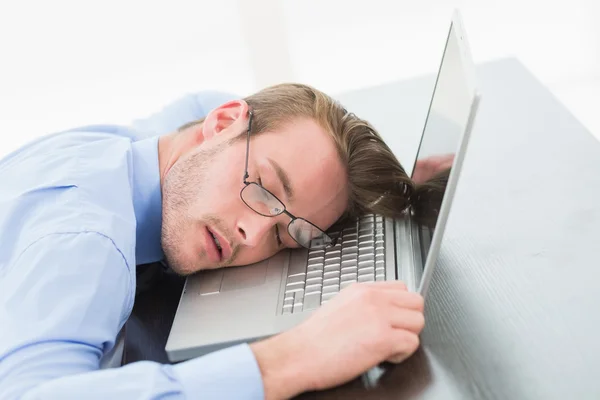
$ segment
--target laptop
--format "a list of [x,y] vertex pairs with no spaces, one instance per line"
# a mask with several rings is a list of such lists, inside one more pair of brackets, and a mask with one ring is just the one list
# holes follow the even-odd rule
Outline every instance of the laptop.
[[[403,280],[410,291],[417,291],[426,296],[434,269],[480,98],[476,85],[475,70],[458,10],[453,16],[411,177],[424,180],[417,188],[414,204],[403,218],[392,219],[377,215],[366,215],[336,228],[340,236],[336,246],[323,250],[294,249],[282,251],[269,259],[252,265],[203,271],[187,278],[166,346],[167,355],[172,362],[181,361],[244,342],[250,342],[271,336],[296,326],[347,286],[355,283],[391,280]],[[432,160],[443,167],[433,175],[425,176]]]

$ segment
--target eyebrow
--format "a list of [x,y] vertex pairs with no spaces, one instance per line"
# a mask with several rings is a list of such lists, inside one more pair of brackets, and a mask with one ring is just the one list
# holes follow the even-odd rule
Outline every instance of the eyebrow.
[[294,196],[294,192],[291,186],[290,180],[287,174],[276,161],[271,159],[272,158],[267,158],[267,159],[275,170],[278,177],[281,182],[287,197],[291,201]]

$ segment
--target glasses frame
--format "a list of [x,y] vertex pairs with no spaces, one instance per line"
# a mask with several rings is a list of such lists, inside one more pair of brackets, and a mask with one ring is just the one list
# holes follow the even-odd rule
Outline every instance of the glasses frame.
[[[286,205],[276,196],[257,182],[248,181],[249,175],[248,171],[249,153],[249,147],[252,123],[254,115],[253,111],[249,110],[248,115],[249,113],[247,135],[245,167],[243,178],[244,187],[240,190],[240,198],[245,205],[253,211],[262,216],[269,217],[276,217],[284,214],[291,218],[287,226],[287,232],[292,239],[302,247],[310,249],[322,249],[336,246],[339,235],[333,238],[315,224],[303,218],[294,216],[293,214],[288,211]],[[272,214],[266,215],[257,211],[244,200],[243,193],[250,185],[255,185],[265,191],[279,202],[283,208],[278,214]],[[322,233],[322,235],[329,239],[329,243],[323,246],[308,247],[299,242],[292,234],[290,229],[292,225],[297,220],[302,221],[309,224]]]

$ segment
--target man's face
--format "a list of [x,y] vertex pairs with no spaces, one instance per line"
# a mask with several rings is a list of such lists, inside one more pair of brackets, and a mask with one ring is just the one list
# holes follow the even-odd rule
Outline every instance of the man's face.
[[[245,138],[248,120],[247,109],[243,104],[236,112],[234,106],[222,115],[218,114],[207,117],[203,127],[204,141],[181,155],[166,174],[163,187],[163,224],[162,243],[168,263],[177,273],[188,274],[204,269],[253,263],[267,258],[286,247],[300,247],[289,235],[287,228],[291,218],[284,214],[274,217],[261,216],[243,203],[239,192],[244,188],[243,179],[246,151],[246,141],[235,137]],[[345,170],[339,158],[334,144],[327,133],[314,121],[307,119],[296,119],[274,131],[251,136],[248,166],[249,182],[259,182],[282,201],[290,213],[307,220],[324,230],[333,224],[346,209],[348,194]],[[287,195],[280,175],[286,175],[293,197]],[[220,243],[222,250],[217,249],[213,235]],[[276,234],[277,228],[282,244],[278,242]]]

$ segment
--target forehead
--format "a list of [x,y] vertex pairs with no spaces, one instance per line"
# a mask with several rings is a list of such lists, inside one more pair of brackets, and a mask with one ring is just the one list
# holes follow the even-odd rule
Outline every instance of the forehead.
[[273,132],[267,132],[256,137],[252,142],[251,151],[259,157],[258,162],[266,162],[270,159],[276,162],[288,176],[294,193],[294,200],[286,205],[290,212],[300,217],[306,218],[318,225],[329,226],[339,217],[346,207],[347,199],[347,186],[346,171],[340,159],[334,142],[330,135],[316,122],[310,119],[295,119]]

